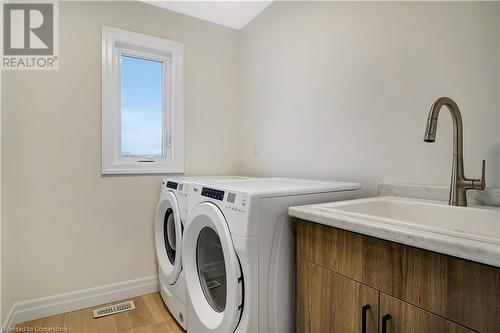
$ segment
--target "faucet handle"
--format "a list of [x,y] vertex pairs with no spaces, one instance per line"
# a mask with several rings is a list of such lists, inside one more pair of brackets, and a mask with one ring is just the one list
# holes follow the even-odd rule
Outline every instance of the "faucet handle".
[[484,190],[486,186],[485,179],[485,160],[482,160],[482,174],[481,179],[474,179],[473,181],[473,185],[474,189],[479,190]]

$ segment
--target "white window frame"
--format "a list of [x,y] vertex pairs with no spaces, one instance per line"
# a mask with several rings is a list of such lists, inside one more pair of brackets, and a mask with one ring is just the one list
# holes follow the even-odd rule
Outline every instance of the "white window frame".
[[[111,27],[103,26],[102,31],[102,174],[140,174],[163,173],[184,173],[184,122],[183,99],[183,43],[123,30]],[[121,81],[120,77],[121,67],[120,61],[122,55],[163,62],[163,87],[162,140],[162,156],[121,156]]]

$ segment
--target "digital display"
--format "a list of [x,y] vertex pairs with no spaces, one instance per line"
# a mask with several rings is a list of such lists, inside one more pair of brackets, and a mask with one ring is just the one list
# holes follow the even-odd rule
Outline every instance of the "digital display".
[[169,181],[167,183],[167,187],[173,189],[177,189],[178,185],[178,183]]
[[222,201],[224,197],[224,191],[214,189],[203,187],[201,194],[203,196],[211,198]]
[[229,192],[227,196],[227,202],[232,203],[236,202],[235,201],[236,195],[237,194]]

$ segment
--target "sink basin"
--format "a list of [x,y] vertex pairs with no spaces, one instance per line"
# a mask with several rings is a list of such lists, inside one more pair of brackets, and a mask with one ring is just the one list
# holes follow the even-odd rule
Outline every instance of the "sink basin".
[[338,214],[385,224],[400,226],[430,232],[500,245],[500,209],[492,207],[487,208],[473,207],[462,207],[450,206],[445,203],[418,199],[395,197],[378,197],[322,204],[315,205],[315,208],[326,213],[338,215]]

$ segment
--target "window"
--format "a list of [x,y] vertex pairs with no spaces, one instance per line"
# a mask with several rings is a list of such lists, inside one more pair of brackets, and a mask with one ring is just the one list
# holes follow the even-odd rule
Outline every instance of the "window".
[[184,171],[183,120],[183,44],[178,42],[103,26],[102,33],[102,174],[152,173],[179,173]]
[[163,63],[160,61],[138,58],[126,54],[122,54],[120,59],[121,63],[121,101],[120,105],[121,127],[121,156],[152,156],[156,157],[163,156],[164,147],[162,134],[163,130]]

